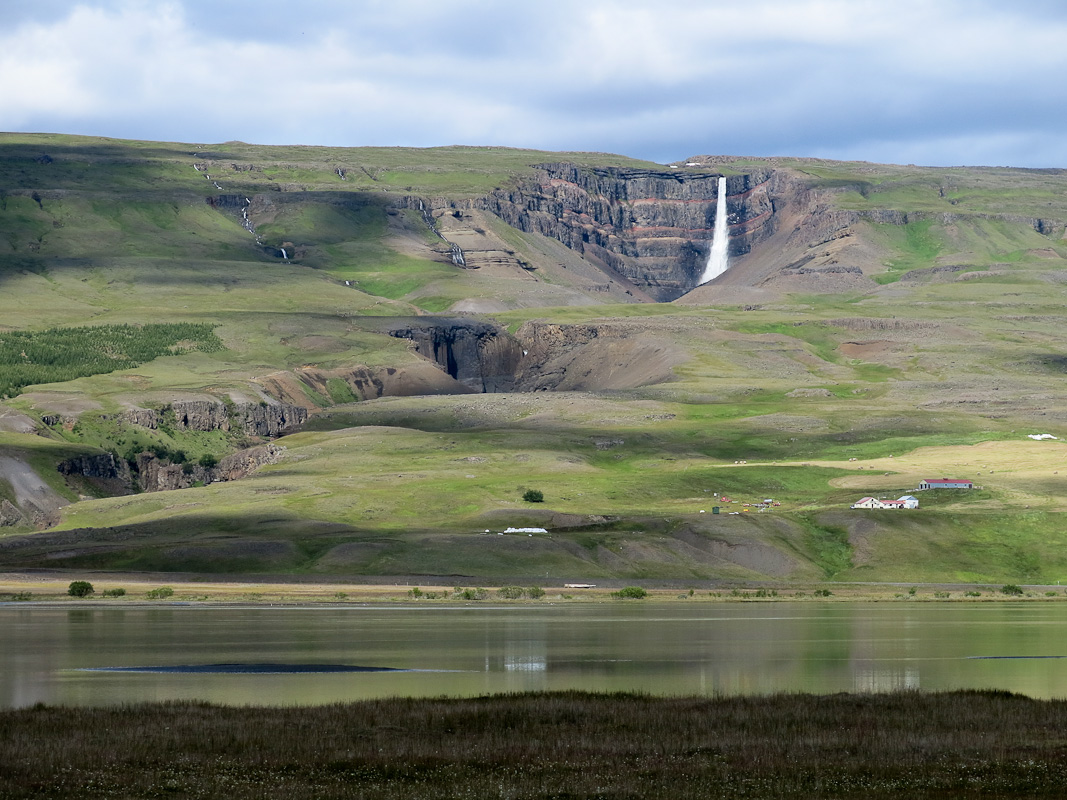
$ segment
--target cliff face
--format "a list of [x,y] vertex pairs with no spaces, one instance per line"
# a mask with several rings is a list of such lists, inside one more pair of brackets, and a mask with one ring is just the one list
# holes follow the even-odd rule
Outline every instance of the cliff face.
[[523,357],[522,348],[519,342],[492,324],[463,320],[440,320],[424,325],[408,325],[391,330],[390,335],[412,341],[416,352],[433,361],[454,379],[474,392],[506,392],[515,389],[515,374]]
[[[584,168],[569,164],[543,164],[536,178],[512,190],[497,190],[484,199],[481,206],[517,229],[552,237],[656,299],[666,301],[677,298],[698,284],[706,263],[714,229],[719,175],[678,170],[658,171],[617,168]],[[756,244],[770,237],[775,231],[774,205],[770,191],[771,172],[758,170],[751,174],[728,177],[726,182],[728,218],[731,232],[730,253],[736,256],[747,252]]]
[[300,406],[284,403],[262,403],[258,404],[242,403],[227,405],[220,401],[206,400],[177,400],[160,410],[136,408],[122,413],[124,421],[154,430],[168,424],[179,430],[206,431],[223,431],[238,430],[249,436],[273,438],[295,429],[308,420],[308,410]]
[[531,392],[630,388],[671,379],[671,367],[683,360],[683,355],[670,346],[645,335],[638,325],[632,328],[625,324],[597,324],[563,325],[528,321],[513,335],[490,324],[465,320],[436,320],[397,328],[390,334],[412,341],[415,350],[453,378],[458,385],[475,392]]

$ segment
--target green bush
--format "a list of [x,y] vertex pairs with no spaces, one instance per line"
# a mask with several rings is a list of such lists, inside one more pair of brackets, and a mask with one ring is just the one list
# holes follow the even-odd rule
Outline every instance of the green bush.
[[70,583],[68,589],[68,595],[75,597],[86,597],[91,595],[96,591],[90,582],[78,580]]
[[490,593],[484,589],[464,589],[460,587],[456,587],[452,592],[452,599],[487,599]]
[[533,489],[527,489],[523,495],[523,499],[525,502],[536,503],[544,502],[544,495],[541,490]]
[[522,587],[516,586],[505,586],[497,590],[497,596],[503,599],[522,599],[525,595],[525,591]]
[[629,586],[612,593],[612,596],[621,599],[642,599],[646,598],[648,594],[646,590],[640,587]]
[[527,589],[527,596],[531,599],[540,599],[544,597],[546,593],[544,589],[538,586],[534,586]]
[[146,591],[146,598],[152,600],[157,600],[169,598],[174,594],[174,590],[170,586],[166,586]]
[[126,590],[120,587],[119,588],[107,589],[102,592],[102,596],[107,597],[120,597],[126,595]]
[[1021,596],[1024,594],[1024,590],[1020,586],[1013,584],[1007,584],[1001,587],[1000,592],[1006,595],[1015,596]]
[[820,597],[829,597],[833,595],[832,591],[824,588],[820,588],[813,591],[813,595]]
[[209,453],[205,453],[199,458],[198,463],[202,468],[209,469],[214,468],[218,463],[217,457]]

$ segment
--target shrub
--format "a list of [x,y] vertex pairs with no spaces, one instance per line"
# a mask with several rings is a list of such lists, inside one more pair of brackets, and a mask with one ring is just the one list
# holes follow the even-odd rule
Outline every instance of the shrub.
[[198,463],[202,468],[209,469],[214,468],[218,463],[217,457],[209,453],[205,453],[199,458]]
[[533,489],[527,489],[523,495],[523,499],[525,502],[536,503],[544,502],[544,495],[541,490]]
[[107,597],[120,597],[126,595],[126,591],[124,588],[118,587],[119,588],[107,589],[102,592],[102,596]]
[[413,599],[417,599],[422,598],[424,594],[420,587],[414,587],[408,591],[408,596]]
[[532,587],[526,588],[519,586],[505,586],[497,590],[497,596],[503,599],[511,599],[515,600],[524,598],[537,599],[544,597],[545,591],[540,587]]
[[646,590],[640,587],[629,586],[612,593],[612,596],[621,599],[642,599],[646,598],[648,594]]
[[170,586],[166,586],[146,591],[146,598],[152,600],[157,600],[169,598],[174,594],[174,590]]
[[820,588],[813,591],[813,595],[820,597],[829,597],[833,595],[832,591],[828,589],[824,588]]
[[1015,596],[1022,596],[1024,593],[1023,589],[1019,586],[1014,584],[1007,584],[1001,587],[1000,592],[1006,595]]
[[86,597],[91,595],[96,591],[90,582],[84,581],[74,581],[69,584],[68,591],[68,595],[75,597]]

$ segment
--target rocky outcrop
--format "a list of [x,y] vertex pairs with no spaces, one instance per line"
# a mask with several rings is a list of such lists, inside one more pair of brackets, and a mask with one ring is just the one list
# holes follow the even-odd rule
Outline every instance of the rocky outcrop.
[[29,521],[16,506],[5,499],[0,502],[0,527],[8,527],[18,525],[27,524]]
[[308,410],[300,406],[286,403],[227,403],[217,400],[177,400],[159,409],[132,408],[122,414],[123,421],[154,430],[163,427],[171,427],[177,430],[202,431],[239,431],[248,436],[273,438],[298,429],[308,418]]
[[174,464],[151,453],[142,453],[137,456],[138,483],[142,491],[151,492],[189,488],[198,484],[236,480],[245,477],[260,466],[277,463],[285,449],[273,444],[267,444],[244,450],[221,459],[215,467],[205,467],[199,464]]
[[[708,172],[650,170],[608,167],[581,167],[571,164],[542,164],[536,178],[510,190],[496,190],[481,202],[481,206],[518,229],[554,238],[659,300],[672,300],[697,285],[704,270],[714,228],[719,175]],[[768,186],[772,173],[758,169],[751,174],[727,177],[727,208],[731,233],[730,252],[736,256],[774,233],[774,206]]]
[[99,482],[116,482],[122,486],[132,486],[132,479],[128,464],[111,453],[103,453],[96,455],[88,455],[75,457],[62,462],[57,466],[57,470],[65,476],[79,476]]
[[306,409],[300,406],[276,403],[262,403],[258,404],[239,404],[234,407],[233,419],[243,430],[245,434],[250,435],[273,438],[296,430],[307,421],[308,413]]

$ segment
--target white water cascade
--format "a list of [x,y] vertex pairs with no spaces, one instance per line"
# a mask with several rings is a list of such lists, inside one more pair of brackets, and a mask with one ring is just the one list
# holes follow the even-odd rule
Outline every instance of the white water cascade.
[[288,258],[286,251],[284,248],[280,248],[281,256],[283,260],[287,260]]
[[729,237],[727,221],[726,200],[726,177],[719,177],[718,182],[716,212],[712,243],[705,269],[700,281],[701,285],[723,274],[728,268],[728,253]]

